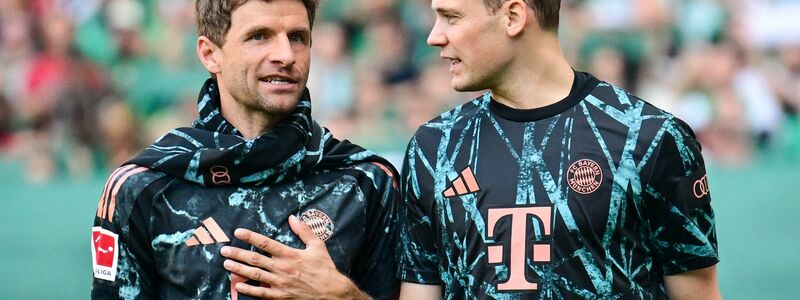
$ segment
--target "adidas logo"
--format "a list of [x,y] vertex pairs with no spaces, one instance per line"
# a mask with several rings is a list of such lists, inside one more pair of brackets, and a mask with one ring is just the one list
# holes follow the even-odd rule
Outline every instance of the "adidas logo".
[[185,243],[187,246],[206,245],[210,244],[228,242],[230,241],[218,224],[210,217],[202,222],[203,224],[195,229],[191,236]]
[[472,193],[478,192],[480,188],[476,180],[473,172],[470,166],[461,171],[460,175],[451,182],[451,187],[444,191],[443,194],[445,197],[449,197],[460,196]]

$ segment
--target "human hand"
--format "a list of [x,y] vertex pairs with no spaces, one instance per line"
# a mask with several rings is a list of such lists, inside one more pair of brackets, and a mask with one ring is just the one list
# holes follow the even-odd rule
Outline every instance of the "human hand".
[[[358,289],[352,281],[338,271],[326,248],[325,243],[316,236],[311,229],[294,216],[290,216],[289,221],[290,228],[306,245],[305,249],[292,248],[265,236],[246,229],[238,228],[234,233],[235,237],[256,247],[270,254],[271,257],[235,247],[228,246],[221,248],[221,254],[228,258],[224,263],[224,267],[233,274],[233,288],[240,293],[261,298],[300,299],[370,299],[370,297]],[[255,286],[244,283],[248,279],[259,281],[262,286]]]

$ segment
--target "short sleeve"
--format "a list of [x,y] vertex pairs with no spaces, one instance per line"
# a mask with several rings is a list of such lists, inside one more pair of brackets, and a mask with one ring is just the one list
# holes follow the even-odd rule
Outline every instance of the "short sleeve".
[[647,211],[647,223],[649,227],[650,241],[656,262],[665,275],[675,274],[714,265],[719,262],[718,256],[714,214],[711,204],[711,196],[705,167],[701,153],[701,147],[689,126],[677,119],[670,119],[665,125],[667,129],[656,154],[653,169],[644,194],[644,201]]
[[403,168],[401,174],[401,206],[398,220],[400,236],[397,252],[398,268],[397,277],[402,281],[423,284],[441,284],[439,273],[439,258],[435,241],[436,237],[434,233],[432,219],[433,201],[430,192],[422,192],[432,185],[432,176],[424,170],[424,164],[417,158],[420,152],[416,139],[412,139],[408,146]]
[[376,188],[368,194],[367,217],[364,240],[358,254],[354,265],[349,274],[355,283],[365,292],[375,299],[385,299],[395,297],[399,291],[399,282],[388,276],[396,271],[396,263],[393,259],[397,237],[397,209],[399,198],[398,186],[396,180],[396,171],[387,163],[374,163],[375,167],[372,177]]

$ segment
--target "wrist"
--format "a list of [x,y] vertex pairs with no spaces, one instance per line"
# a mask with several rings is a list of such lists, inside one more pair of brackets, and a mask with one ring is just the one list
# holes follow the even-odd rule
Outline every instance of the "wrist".
[[370,296],[364,292],[349,278],[343,275],[336,283],[337,287],[335,287],[336,291],[332,296],[336,299],[345,299],[368,300],[373,300]]

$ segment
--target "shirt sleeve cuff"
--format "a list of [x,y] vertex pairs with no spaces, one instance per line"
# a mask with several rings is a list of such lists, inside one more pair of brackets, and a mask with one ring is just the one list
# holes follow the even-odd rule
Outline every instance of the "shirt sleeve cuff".
[[441,284],[438,272],[421,270],[411,268],[403,267],[398,267],[397,278],[402,281],[407,282],[430,285],[436,285]]
[[694,270],[699,269],[706,268],[715,265],[720,262],[719,258],[715,257],[696,257],[675,262],[671,264],[664,266],[664,275],[673,275],[683,273]]

